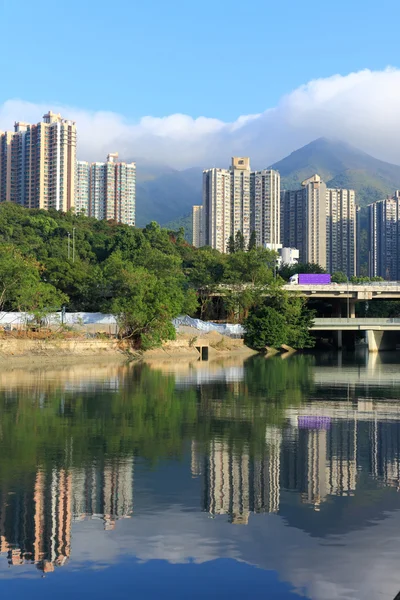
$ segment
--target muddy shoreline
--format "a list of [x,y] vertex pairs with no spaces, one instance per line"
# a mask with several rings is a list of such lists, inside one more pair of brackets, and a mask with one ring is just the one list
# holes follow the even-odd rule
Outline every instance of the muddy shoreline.
[[77,364],[122,364],[132,361],[142,361],[146,362],[159,361],[196,361],[200,359],[201,353],[198,348],[207,347],[208,360],[236,356],[245,358],[256,353],[244,345],[243,341],[225,337],[214,332],[199,336],[187,332],[178,334],[176,340],[167,342],[161,347],[141,353],[130,352],[128,347],[113,339],[59,339],[37,340],[10,337],[0,339],[0,369],[4,370],[14,366],[20,368],[34,368],[60,366],[60,367]]

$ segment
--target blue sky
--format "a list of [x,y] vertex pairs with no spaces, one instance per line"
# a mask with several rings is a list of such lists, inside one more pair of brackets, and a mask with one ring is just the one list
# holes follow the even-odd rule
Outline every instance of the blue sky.
[[[2,47],[0,58],[1,85],[0,102],[14,97],[37,103],[44,102],[76,106],[92,110],[112,110],[135,120],[144,115],[162,116],[177,113],[231,120],[243,114],[258,113],[276,104],[280,97],[309,80],[339,73],[343,75],[365,68],[379,70],[396,62],[399,55],[397,33],[392,26],[400,16],[400,3],[395,0],[381,0],[378,5],[370,0],[338,0],[324,3],[319,0],[252,0],[248,1],[204,0],[198,3],[187,0],[148,0],[144,2],[129,0],[98,1],[90,0],[0,0],[0,20]],[[4,48],[12,48],[12,53],[4,52]]]
[[109,151],[118,151],[124,159],[144,159],[181,168],[196,166],[227,166],[232,155],[249,155],[257,166],[268,166],[303,145],[321,136],[337,137],[381,159],[400,164],[400,63],[396,25],[400,17],[400,2],[396,0],[338,0],[324,3],[319,0],[235,0],[171,1],[105,0],[0,0],[0,130],[12,129],[14,119],[37,123],[49,108],[77,121],[79,137],[78,156],[88,160],[102,160]]

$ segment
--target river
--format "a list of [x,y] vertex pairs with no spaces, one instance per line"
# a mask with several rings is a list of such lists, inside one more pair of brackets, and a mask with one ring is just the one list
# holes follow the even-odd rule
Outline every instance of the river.
[[20,369],[16,366],[0,370],[0,590],[5,597],[23,597],[32,599],[109,598],[237,599],[250,598],[333,600],[337,599],[392,600],[400,590],[400,365],[395,354],[317,354],[188,363],[182,361],[122,366],[102,364]]

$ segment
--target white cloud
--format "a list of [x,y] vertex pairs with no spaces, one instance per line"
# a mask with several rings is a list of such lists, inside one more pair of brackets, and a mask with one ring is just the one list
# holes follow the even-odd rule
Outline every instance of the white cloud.
[[255,166],[267,166],[297,148],[320,136],[335,137],[346,141],[379,158],[400,164],[400,112],[398,108],[400,93],[400,69],[388,68],[383,71],[364,70],[344,76],[338,75],[323,79],[313,80],[281,98],[277,106],[256,115],[245,115],[230,123],[206,117],[193,118],[187,115],[176,114],[160,118],[145,116],[134,124],[121,115],[110,112],[92,112],[69,106],[38,105],[20,100],[9,100],[0,105],[0,129],[11,129],[15,120],[38,122],[49,108],[77,121],[79,137],[78,157],[90,160],[102,160],[108,152],[118,151],[123,158],[145,158],[155,162],[164,162],[176,167],[227,165],[232,154],[250,155]]

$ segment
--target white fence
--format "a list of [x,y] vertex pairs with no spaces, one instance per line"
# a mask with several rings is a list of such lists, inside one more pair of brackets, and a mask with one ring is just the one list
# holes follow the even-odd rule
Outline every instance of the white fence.
[[[54,327],[63,325],[84,330],[90,332],[101,331],[112,334],[116,334],[118,330],[116,318],[110,314],[81,312],[67,313],[55,312],[47,315],[43,320],[43,325],[50,327]],[[15,312],[0,312],[0,327],[7,329],[20,329],[33,322],[33,317],[31,313]]]
[[181,326],[188,326],[207,333],[213,331],[231,337],[240,338],[244,336],[245,330],[240,324],[219,324],[211,322],[206,322],[199,319],[195,319],[183,314],[172,321],[177,330]]

